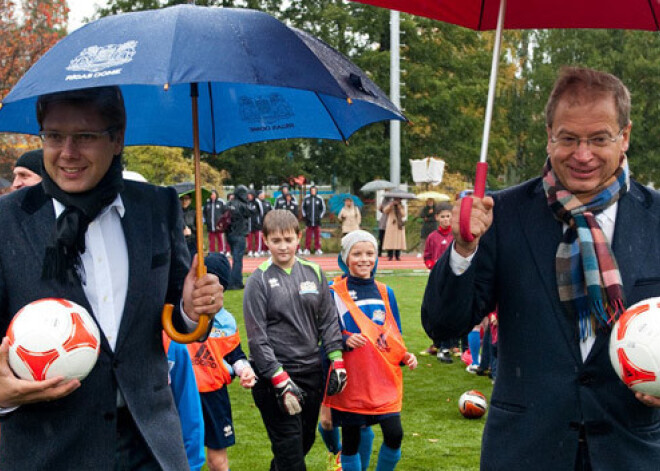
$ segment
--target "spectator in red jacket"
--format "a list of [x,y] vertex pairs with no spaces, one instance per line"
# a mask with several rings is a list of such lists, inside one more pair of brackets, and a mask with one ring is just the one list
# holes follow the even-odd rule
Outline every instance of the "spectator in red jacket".
[[[423,258],[427,268],[431,269],[442,255],[451,245],[453,240],[453,236],[451,228],[451,221],[452,207],[450,203],[444,202],[438,206],[435,217],[439,227],[431,233],[426,239]],[[444,363],[452,363],[450,348],[452,342],[447,342],[446,346],[442,344],[440,349],[433,344],[425,350],[419,353],[423,355],[437,355],[438,360]]]
[[451,215],[452,207],[450,203],[441,203],[438,208],[435,218],[438,223],[438,229],[430,234],[426,240],[423,258],[426,266],[430,269],[434,266],[436,261],[442,256],[446,249],[450,247],[453,240],[453,236],[451,228]]

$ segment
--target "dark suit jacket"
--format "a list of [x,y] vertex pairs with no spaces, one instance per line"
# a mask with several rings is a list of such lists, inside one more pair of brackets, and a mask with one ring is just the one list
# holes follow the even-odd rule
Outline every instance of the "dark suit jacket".
[[[608,354],[608,332],[600,331],[588,358],[583,363],[579,348],[577,321],[563,309],[557,293],[555,255],[562,233],[562,225],[554,219],[547,205],[540,178],[495,194],[494,224],[482,239],[470,268],[461,276],[455,276],[449,266],[449,250],[444,254],[431,273],[422,305],[422,323],[434,343],[467,332],[497,305],[499,318],[498,371],[483,438],[481,466],[485,470],[574,470],[580,428],[585,429],[593,470],[658,470],[660,465],[660,411],[642,405],[614,373]],[[660,293],[660,196],[632,181],[631,190],[619,202],[612,246],[622,275],[627,306]]]
[[[121,195],[125,208],[122,224],[128,249],[129,277],[127,297],[114,353],[103,335],[98,362],[77,391],[59,400],[26,405],[1,418],[0,467],[3,471],[18,470],[113,470],[116,444],[116,407],[117,387],[121,390],[130,411],[150,448],[164,470],[177,471],[188,468],[179,421],[168,382],[168,368],[161,337],[161,310],[166,301],[179,305],[182,287],[190,261],[184,241],[180,204],[174,190],[141,183],[127,181]],[[85,307],[93,314],[80,284],[64,286],[54,281],[41,281],[43,253],[55,226],[55,216],[52,201],[39,185],[0,198],[0,331],[4,335],[12,316],[25,304],[44,297],[59,297],[69,299]],[[182,330],[181,319],[177,315],[178,328]]]

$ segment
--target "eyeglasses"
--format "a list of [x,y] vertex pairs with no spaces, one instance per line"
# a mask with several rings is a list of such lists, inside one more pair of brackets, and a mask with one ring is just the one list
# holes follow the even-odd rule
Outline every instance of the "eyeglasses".
[[96,143],[104,136],[112,134],[113,130],[111,128],[103,131],[86,131],[70,133],[66,133],[58,131],[40,131],[39,136],[44,144],[45,145],[54,148],[58,148],[63,146],[70,135],[73,142],[76,146],[82,147],[94,145]]
[[554,144],[558,144],[560,147],[568,149],[574,149],[578,148],[583,140],[586,143],[587,147],[591,147],[604,148],[615,142],[622,137],[625,128],[622,128],[616,136],[612,137],[608,134],[600,134],[587,138],[582,138],[571,136],[551,137],[550,141]]

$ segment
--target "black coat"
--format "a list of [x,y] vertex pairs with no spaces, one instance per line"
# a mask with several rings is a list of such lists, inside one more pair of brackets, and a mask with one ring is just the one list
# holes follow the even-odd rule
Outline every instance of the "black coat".
[[208,232],[216,232],[216,227],[219,220],[221,216],[224,211],[225,204],[221,199],[217,198],[214,202],[209,198],[205,203],[203,212]]

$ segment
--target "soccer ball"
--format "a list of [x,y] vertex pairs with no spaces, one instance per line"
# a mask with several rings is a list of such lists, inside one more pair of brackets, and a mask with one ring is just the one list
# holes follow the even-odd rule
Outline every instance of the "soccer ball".
[[476,390],[470,390],[461,395],[458,402],[459,410],[464,417],[470,419],[480,418],[484,415],[487,409],[488,405],[486,397],[480,392]]
[[616,373],[628,387],[636,391],[655,396],[660,396],[660,336],[660,296],[644,300],[628,308],[620,317],[614,326],[610,335],[609,353],[611,362]]
[[97,325],[84,307],[65,299],[45,298],[33,302],[23,307],[14,317],[8,328],[7,335],[9,339],[9,365],[17,376],[25,380],[39,381],[58,376],[62,376],[68,379],[84,379],[94,367],[100,351],[100,334]]

